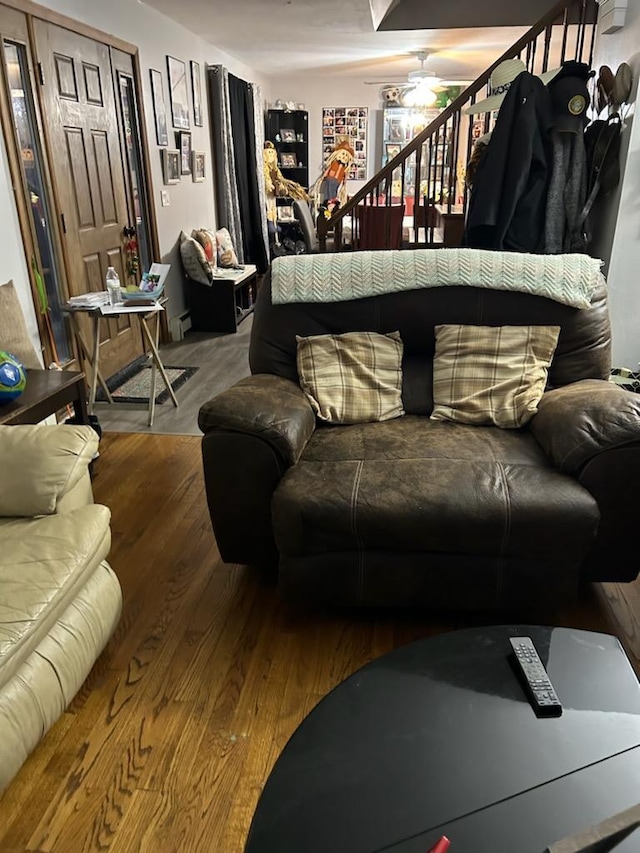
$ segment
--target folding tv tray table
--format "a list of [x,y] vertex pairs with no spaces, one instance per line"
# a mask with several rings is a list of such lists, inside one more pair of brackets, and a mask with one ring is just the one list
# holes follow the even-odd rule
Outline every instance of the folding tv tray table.
[[[63,310],[70,316],[78,346],[88,365],[89,393],[87,409],[89,414],[94,414],[98,382],[109,404],[115,403],[100,369],[100,325],[102,320],[125,314],[134,314],[138,316],[146,345],[146,354],[150,356],[152,361],[151,386],[148,405],[148,426],[152,427],[155,413],[155,402],[158,371],[175,408],[179,404],[167,375],[158,350],[159,336],[159,313],[164,310],[163,300],[157,300],[153,304],[141,305],[130,305],[122,303],[93,307],[75,306],[68,303],[63,306]],[[78,314],[86,314],[92,318],[92,338],[90,346],[84,337],[78,319]],[[149,327],[149,321],[154,316],[156,321],[153,333]]]

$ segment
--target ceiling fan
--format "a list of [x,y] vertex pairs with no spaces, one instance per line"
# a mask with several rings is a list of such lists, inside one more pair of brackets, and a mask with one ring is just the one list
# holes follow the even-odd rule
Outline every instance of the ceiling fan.
[[429,51],[423,50],[414,54],[420,63],[420,69],[409,72],[406,78],[400,78],[383,80],[365,81],[365,85],[380,85],[384,87],[397,88],[403,104],[410,106],[432,106],[437,101],[437,93],[453,85],[462,85],[468,81],[445,81],[423,67],[429,55]]

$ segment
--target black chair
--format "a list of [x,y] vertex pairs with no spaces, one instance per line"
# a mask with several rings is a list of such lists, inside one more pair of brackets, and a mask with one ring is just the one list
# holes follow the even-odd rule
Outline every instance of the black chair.
[[295,217],[297,220],[303,233],[307,253],[318,253],[319,249],[319,244],[315,224],[307,201],[295,199],[293,203]]

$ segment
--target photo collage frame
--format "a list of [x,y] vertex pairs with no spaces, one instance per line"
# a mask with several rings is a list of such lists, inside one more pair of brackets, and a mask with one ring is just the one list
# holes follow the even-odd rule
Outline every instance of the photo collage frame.
[[322,126],[323,164],[326,166],[328,156],[340,140],[347,140],[354,150],[355,158],[348,175],[348,179],[355,180],[366,180],[367,170],[367,143],[368,121],[368,107],[324,107],[322,111]]

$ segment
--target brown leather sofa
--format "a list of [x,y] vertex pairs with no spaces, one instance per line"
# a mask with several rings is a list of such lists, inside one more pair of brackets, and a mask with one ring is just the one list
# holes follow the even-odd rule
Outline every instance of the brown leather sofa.
[[[517,607],[572,599],[582,580],[634,580],[640,568],[636,531],[640,510],[640,397],[610,383],[610,327],[604,281],[588,309],[581,310],[528,294],[455,286],[410,291],[340,303],[272,305],[268,279],[257,299],[250,351],[251,376],[201,407],[199,419],[209,509],[221,554],[226,562],[266,565],[277,561],[280,587],[313,599],[352,605],[418,605],[475,609]],[[532,421],[523,429],[505,430],[430,420],[434,325],[446,323],[497,325],[553,324],[562,328],[549,373],[549,386]],[[400,332],[404,343],[403,398],[406,415],[395,420],[347,426],[320,426],[297,381],[295,337],[362,330]]]

